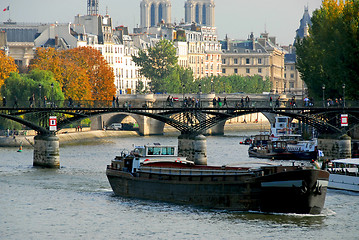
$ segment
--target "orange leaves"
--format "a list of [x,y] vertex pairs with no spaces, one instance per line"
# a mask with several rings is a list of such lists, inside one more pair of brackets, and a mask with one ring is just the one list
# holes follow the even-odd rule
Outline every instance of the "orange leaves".
[[112,96],[115,95],[116,91],[114,83],[114,74],[112,68],[108,64],[103,57],[100,52],[90,47],[82,47],[73,49],[69,50],[69,52],[72,57],[82,68],[86,69],[87,74],[89,78],[89,84],[92,86],[91,97],[92,100],[107,100],[112,99]]
[[4,83],[5,79],[6,79],[9,77],[11,72],[18,72],[18,70],[16,65],[14,61],[11,57],[6,56],[4,52],[2,51],[0,51],[0,88]]
[[112,98],[116,91],[114,83],[114,75],[111,68],[104,59],[100,52],[92,48],[86,47],[72,49],[63,51],[59,51],[52,48],[45,49],[41,48],[37,49],[35,58],[31,63],[30,68],[35,69],[36,68],[53,72],[55,78],[60,84],[64,93],[66,98],[70,97],[75,100],[107,100]]

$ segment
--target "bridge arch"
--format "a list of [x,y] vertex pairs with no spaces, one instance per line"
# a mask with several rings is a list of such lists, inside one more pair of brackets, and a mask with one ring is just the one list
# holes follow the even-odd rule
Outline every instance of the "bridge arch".
[[121,122],[127,117],[130,116],[135,120],[139,127],[138,131],[140,135],[162,135],[165,123],[150,117],[134,113],[124,112],[116,112],[112,113],[107,113],[99,114],[90,118],[91,120],[91,130],[100,130],[107,126],[111,125],[112,123]]

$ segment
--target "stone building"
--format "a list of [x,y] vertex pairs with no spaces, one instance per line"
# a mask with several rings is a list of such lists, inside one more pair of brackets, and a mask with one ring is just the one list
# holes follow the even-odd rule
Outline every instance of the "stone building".
[[185,3],[185,22],[190,24],[195,23],[205,26],[215,27],[215,7],[214,0],[187,0]]
[[141,25],[140,23],[141,28],[147,28],[155,26],[162,22],[169,23],[171,23],[171,4],[170,0],[142,0],[140,6],[140,10]]
[[264,80],[267,76],[271,81],[273,85],[272,91],[278,93],[284,92],[284,58],[285,52],[281,47],[277,46],[275,37],[269,37],[269,33],[262,33],[259,38],[255,38],[252,32],[247,40],[232,40],[227,37],[222,43],[222,75],[227,76],[234,75],[249,76],[260,75]]
[[21,71],[21,69],[25,69],[29,64],[31,59],[33,59],[34,55],[35,46],[34,41],[43,27],[43,25],[35,24],[23,23],[19,23],[8,21],[0,25],[0,32],[3,32],[4,41],[7,46],[0,46],[6,51],[7,55],[13,58]]

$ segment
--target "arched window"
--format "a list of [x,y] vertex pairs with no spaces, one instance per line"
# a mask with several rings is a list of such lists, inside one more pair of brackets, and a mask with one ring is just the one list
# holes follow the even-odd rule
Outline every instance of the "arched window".
[[200,4],[196,4],[195,13],[195,19],[196,23],[200,23],[199,14],[200,14],[199,5]]
[[206,6],[204,4],[202,7],[202,24],[205,25],[206,25],[207,21],[206,23],[206,14],[207,14],[206,10]]
[[159,4],[158,11],[158,22],[161,22],[163,19],[163,10],[164,6],[161,2],[161,4]]
[[151,17],[150,15],[151,22],[151,26],[155,26],[156,22],[155,15],[155,6],[153,3],[151,6]]

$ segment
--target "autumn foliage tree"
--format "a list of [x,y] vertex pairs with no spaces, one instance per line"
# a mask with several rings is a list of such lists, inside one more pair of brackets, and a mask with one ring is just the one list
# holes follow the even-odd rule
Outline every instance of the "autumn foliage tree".
[[301,74],[302,78],[307,84],[310,96],[320,99],[322,96],[322,87],[325,83],[325,92],[327,97],[335,98],[342,97],[343,93],[342,85],[346,85],[345,98],[359,99],[359,92],[357,88],[359,81],[359,1],[355,0],[338,1],[336,0],[323,0],[321,8],[315,11],[311,20],[313,24],[310,29],[309,33],[310,35],[302,40],[298,39],[296,44],[297,54],[297,66]]
[[15,72],[17,73],[18,71],[17,67],[14,61],[11,57],[6,56],[4,52],[2,51],[0,51],[0,88],[4,83],[5,79],[7,79],[10,75],[10,73]]
[[31,62],[30,69],[38,69],[47,70],[53,72],[55,78],[62,88],[66,98],[70,98],[78,100],[110,100],[116,92],[114,84],[114,75],[112,70],[99,51],[89,47],[82,47],[68,50],[56,50],[52,48],[38,48],[36,52],[35,57]]

